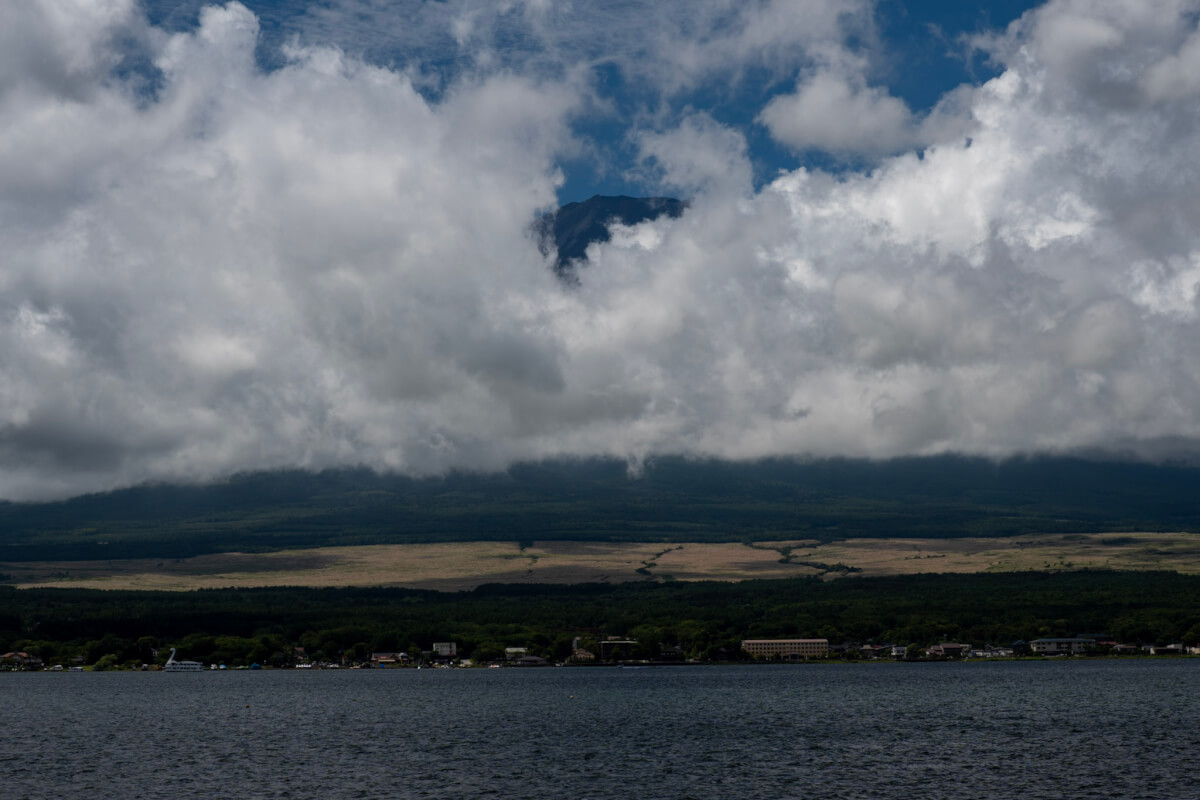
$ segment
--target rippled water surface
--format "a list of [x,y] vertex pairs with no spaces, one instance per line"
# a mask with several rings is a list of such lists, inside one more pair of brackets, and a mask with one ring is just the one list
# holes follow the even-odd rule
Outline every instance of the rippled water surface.
[[1196,723],[1200,660],[1064,662],[491,670],[400,670],[167,673],[0,674],[0,783],[5,798],[356,797],[790,798],[1195,797],[1200,761],[1200,728]]

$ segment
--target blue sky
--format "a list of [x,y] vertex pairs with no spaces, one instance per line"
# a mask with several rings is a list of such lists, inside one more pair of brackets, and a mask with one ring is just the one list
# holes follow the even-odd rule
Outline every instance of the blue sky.
[[[363,466],[418,475],[505,468],[517,461],[596,456],[623,458],[633,469],[659,454],[733,459],[1086,453],[1159,462],[1200,457],[1200,116],[1200,0],[1048,0],[1042,3],[922,3],[897,0],[333,0],[304,4],[131,0],[35,0],[0,5],[0,499],[52,498],[152,481],[207,481],[245,470]],[[595,193],[672,195],[692,201],[683,216],[612,229],[570,286],[558,280],[530,231],[540,214]]]
[[[572,119],[572,127],[590,149],[585,154],[562,160],[565,182],[557,194],[562,203],[584,199],[598,193],[642,195],[659,190],[635,169],[636,148],[626,138],[651,113],[658,125],[688,109],[702,109],[723,124],[735,127],[746,136],[759,185],[801,164],[839,171],[862,163],[811,150],[798,152],[776,143],[755,117],[772,97],[789,91],[795,75],[786,69],[772,69],[751,62],[729,71],[717,70],[682,91],[668,92],[623,67],[624,53],[607,53],[598,48],[579,54],[602,107]],[[1000,0],[984,3],[943,0],[882,0],[867,9],[868,29],[848,31],[848,38],[863,37],[852,44],[869,62],[869,81],[905,102],[914,113],[927,114],[946,93],[963,83],[978,84],[995,76],[997,65],[970,44],[972,37],[1000,30],[1036,4],[1030,0]],[[310,3],[246,0],[245,4],[261,21],[258,61],[267,70],[282,65],[281,50],[292,38],[309,45],[334,45],[372,62],[403,67],[417,65],[444,80],[471,69],[471,44],[459,45],[449,33],[455,10],[470,14],[470,4],[445,4],[441,16],[424,12],[419,37],[406,30],[425,2],[378,3],[333,1]],[[515,12],[495,15],[499,36],[487,44],[502,50],[506,68],[551,69],[576,66],[568,56],[552,63],[544,47]],[[149,20],[169,30],[188,31],[197,27],[201,0],[150,0],[144,4]],[[588,4],[601,9],[598,19],[635,18],[640,11],[636,3]],[[439,82],[421,87],[434,100],[446,84]],[[647,32],[621,26],[621,35],[635,37]],[[684,17],[690,10],[685,2],[670,11]],[[568,27],[574,10],[562,12]]]

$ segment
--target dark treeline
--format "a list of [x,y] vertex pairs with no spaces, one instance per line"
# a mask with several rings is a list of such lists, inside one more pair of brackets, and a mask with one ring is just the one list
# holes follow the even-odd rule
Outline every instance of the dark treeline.
[[471,592],[449,593],[396,589],[287,589],[218,590],[178,593],[0,588],[0,651],[25,650],[51,663],[80,655],[86,664],[147,662],[150,647],[175,646],[188,658],[229,663],[286,663],[299,645],[311,656],[360,660],[373,652],[429,649],[434,641],[456,641],[460,655],[482,661],[500,657],[505,647],[528,647],[532,653],[559,660],[569,655],[572,638],[631,637],[640,643],[635,656],[653,658],[665,647],[694,659],[735,660],[742,638],[821,637],[831,640],[925,645],[944,640],[994,645],[1045,636],[1106,633],[1124,642],[1156,644],[1200,641],[1200,577],[1166,573],[1070,572],[856,578],[827,582],[811,580],[559,586],[485,586]]
[[482,540],[729,541],[805,538],[1006,536],[1025,533],[1200,530],[1200,506],[1190,501],[1200,483],[1200,469],[1058,458],[1018,459],[1000,462],[949,456],[872,462],[851,460],[727,462],[658,458],[632,477],[623,462],[608,460],[560,461],[521,465],[497,474],[456,473],[440,478],[416,479],[361,470],[256,473],[205,486],[149,486],[43,504],[0,503],[0,561],[61,560],[146,557],[175,558],[231,550],[254,551],[313,546]]

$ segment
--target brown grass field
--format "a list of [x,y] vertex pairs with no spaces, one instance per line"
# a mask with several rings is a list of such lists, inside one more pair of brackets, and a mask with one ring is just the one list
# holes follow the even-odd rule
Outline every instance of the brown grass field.
[[[0,563],[4,582],[21,587],[174,590],[233,587],[294,586],[318,587],[389,586],[455,591],[471,589],[485,583],[556,583],[770,579],[814,574],[833,579],[846,573],[823,569],[820,565],[844,565],[858,569],[850,575],[995,572],[1097,568],[1120,570],[1167,570],[1200,575],[1200,534],[1180,533],[1030,535],[1003,539],[860,539],[824,544],[812,542],[642,544],[632,543],[541,542],[522,550],[516,543],[490,542],[317,548],[262,554],[226,553],[175,560],[152,559],[68,562]],[[784,552],[790,553],[791,563],[780,563]]]

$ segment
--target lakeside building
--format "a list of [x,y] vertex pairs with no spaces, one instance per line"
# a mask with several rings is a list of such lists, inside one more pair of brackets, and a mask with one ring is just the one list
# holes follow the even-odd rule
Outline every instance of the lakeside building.
[[455,642],[435,642],[433,645],[433,651],[436,657],[441,658],[452,658],[457,656],[457,646]]
[[1013,648],[995,647],[982,648],[972,649],[966,656],[970,658],[1011,658],[1015,654]]
[[1086,638],[1043,638],[1029,641],[1029,647],[1034,654],[1041,655],[1070,654],[1081,653],[1095,645],[1094,639]]
[[397,666],[408,662],[408,653],[399,652],[373,652],[370,656],[370,663],[374,666]]
[[0,662],[6,667],[24,670],[41,670],[44,665],[42,659],[23,651],[18,651],[14,652],[10,652],[0,655]]
[[971,650],[970,645],[964,643],[942,642],[929,647],[926,651],[927,655],[933,658],[959,658],[963,656]]
[[636,639],[627,639],[611,636],[599,643],[601,661],[624,660],[629,660],[633,658],[633,652],[638,643]]
[[750,639],[741,641],[741,649],[754,658],[774,658],[779,657],[790,660],[828,657],[829,651],[829,643],[827,639]]
[[576,663],[593,663],[596,659],[595,654],[581,647],[581,637],[575,636],[572,642],[572,653],[569,661]]

